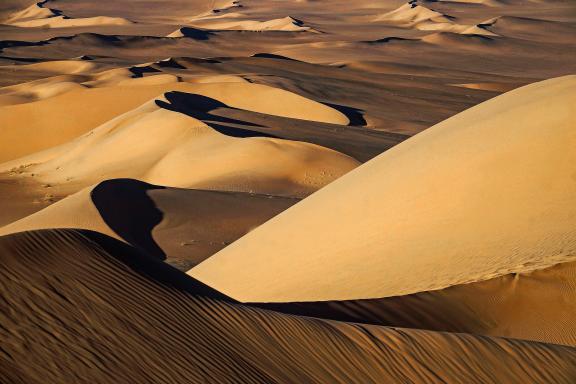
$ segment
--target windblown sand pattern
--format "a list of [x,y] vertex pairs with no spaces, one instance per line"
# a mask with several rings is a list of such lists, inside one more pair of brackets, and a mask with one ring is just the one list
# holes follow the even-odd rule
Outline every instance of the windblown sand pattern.
[[[115,240],[92,233],[69,230],[47,230],[0,237],[0,255],[2,292],[18,292],[18,295],[3,295],[2,306],[3,369],[0,374],[3,378],[21,377],[28,382],[193,382],[362,382],[403,381],[422,382],[463,380],[467,382],[532,382],[569,383],[576,373],[576,350],[566,347],[477,336],[363,326],[309,318],[300,318],[252,308],[230,302],[226,298],[164,264],[142,256]],[[503,364],[510,368],[504,370],[494,369]],[[60,363],[46,366],[46,360]]]
[[576,3],[565,0],[281,0],[1,0],[0,13],[0,383],[576,383],[576,231]]

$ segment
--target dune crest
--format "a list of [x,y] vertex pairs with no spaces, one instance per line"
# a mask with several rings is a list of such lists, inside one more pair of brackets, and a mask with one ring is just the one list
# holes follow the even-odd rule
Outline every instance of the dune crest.
[[258,32],[273,31],[298,32],[309,32],[320,33],[317,30],[305,25],[303,21],[294,18],[290,16],[285,16],[287,17],[265,21],[243,20],[221,21],[214,21],[204,22],[199,25],[206,29],[215,30],[229,30],[252,31]]
[[10,25],[28,28],[63,28],[110,25],[128,25],[133,23],[129,20],[118,17],[101,16],[82,18],[73,18],[63,15],[61,11],[44,7],[48,0],[45,0],[32,5],[25,9],[12,14],[4,23]]
[[497,35],[477,25],[468,25],[456,23],[454,18],[419,4],[420,0],[412,0],[407,3],[392,11],[377,17],[374,21],[383,22],[405,28],[413,28],[424,31],[440,31],[467,34],[475,34],[493,36]]

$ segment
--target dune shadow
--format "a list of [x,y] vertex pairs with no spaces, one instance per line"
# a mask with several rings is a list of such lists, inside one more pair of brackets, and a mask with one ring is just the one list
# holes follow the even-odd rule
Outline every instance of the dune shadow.
[[302,62],[302,61],[290,58],[285,56],[269,53],[256,53],[251,56],[251,57],[258,58],[264,58],[282,60],[298,62]]
[[156,207],[155,202],[148,196],[147,191],[165,188],[161,186],[156,186],[132,179],[113,179],[101,182],[92,189],[91,198],[102,219],[116,234],[139,250],[149,255],[162,260],[166,260],[166,254],[153,239],[152,230],[163,220],[163,212]]
[[180,28],[180,30],[181,34],[182,32],[183,37],[191,38],[197,40],[209,40],[212,35],[213,37],[214,33],[209,31],[190,27],[184,27]]
[[127,69],[133,74],[132,77],[135,78],[140,78],[144,77],[145,74],[150,73],[160,73],[161,71],[157,69],[150,66],[147,66],[139,67],[134,66]]
[[349,125],[358,126],[366,126],[367,124],[363,114],[364,111],[353,107],[345,106],[336,104],[328,103],[322,103],[325,105],[337,110],[346,116],[350,121]]
[[260,127],[264,126],[253,123],[221,116],[213,113],[212,112],[218,109],[236,109],[225,104],[215,99],[203,95],[186,93],[177,91],[172,91],[165,94],[166,102],[162,100],[156,100],[156,104],[160,107],[171,111],[181,113],[202,121],[215,130],[228,136],[243,138],[252,137],[276,137],[262,132],[246,129],[227,126],[222,124],[237,124],[245,126]]

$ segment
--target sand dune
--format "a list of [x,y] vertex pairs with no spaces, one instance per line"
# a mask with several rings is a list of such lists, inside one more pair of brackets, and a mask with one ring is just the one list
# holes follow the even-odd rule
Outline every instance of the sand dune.
[[35,28],[60,28],[96,26],[109,25],[125,25],[133,23],[125,18],[116,17],[100,16],[84,18],[71,18],[64,15],[58,10],[47,8],[44,5],[49,1],[43,1],[34,4],[23,10],[15,13],[4,23],[20,27]]
[[[90,78],[68,78],[66,84],[58,84],[60,77],[55,82],[49,81],[19,85],[14,88],[4,89],[5,96],[0,96],[0,102],[6,105],[0,107],[0,126],[4,127],[0,132],[0,162],[6,161],[57,145],[62,144],[78,136],[158,95],[170,90],[188,92],[209,97],[231,107],[267,114],[297,119],[301,119],[338,124],[348,124],[349,120],[344,114],[332,108],[290,92],[262,85],[246,83],[226,83],[200,84],[180,83],[176,77],[169,75],[131,78],[134,74],[128,70],[118,69],[94,75]],[[37,99],[35,103],[22,104]],[[73,84],[74,79],[83,83]],[[87,89],[81,85],[92,87]],[[93,88],[98,86],[107,88]],[[8,169],[15,165],[11,164]]]
[[30,64],[10,66],[4,66],[4,68],[17,72],[22,71],[29,71],[50,74],[71,74],[86,73],[92,71],[96,71],[100,66],[94,62],[82,60],[56,60],[54,61],[49,61]]
[[[190,271],[191,275],[226,294],[243,301],[266,302],[314,301],[380,298],[410,294],[492,279],[503,275],[527,273],[574,261],[573,205],[573,158],[570,150],[575,138],[573,132],[576,77],[570,76],[537,83],[509,92],[462,113],[397,146],[257,229]],[[552,307],[545,314],[550,319],[558,318],[564,309]],[[570,326],[564,340],[574,340],[574,329]],[[559,294],[558,287],[549,285],[547,295]]]
[[260,195],[166,188],[128,179],[116,179],[102,182],[63,199],[44,209],[4,227],[0,227],[0,235],[39,229],[60,228],[78,228],[100,232],[131,244],[142,252],[157,258],[164,259],[182,269],[187,269],[208,257],[298,201],[294,199]]
[[25,22],[33,20],[44,19],[59,16],[61,12],[44,6],[45,1],[41,1],[41,2],[33,4],[23,10],[12,13],[3,23],[9,24],[21,22]]
[[204,28],[215,30],[234,30],[255,31],[259,32],[268,31],[303,32],[305,31],[318,33],[318,31],[308,26],[304,25],[304,22],[289,16],[286,17],[264,21],[242,20],[215,21],[211,20],[208,22],[194,23]]
[[[332,150],[308,143],[296,142],[264,137],[235,137],[220,132],[191,116],[201,112],[203,105],[214,104],[216,100],[200,95],[169,91],[164,97],[152,100],[135,109],[117,117],[71,142],[27,157],[3,164],[0,169],[13,170],[28,164],[37,164],[27,168],[27,172],[43,183],[56,184],[72,183],[83,186],[93,184],[109,178],[136,178],[155,184],[178,187],[262,193],[289,196],[306,196],[359,165],[356,160]],[[244,84],[226,83],[212,89],[225,101],[228,94],[221,91]],[[247,84],[255,88],[269,87]],[[245,100],[249,103],[258,99],[252,98]],[[199,84],[207,87],[213,84]]]
[[0,373],[3,383],[17,378],[26,382],[60,382],[72,380],[79,383],[140,382],[200,382],[204,381],[233,382],[407,382],[514,382],[571,383],[576,375],[576,353],[573,348],[520,341],[464,335],[365,326],[284,315],[227,302],[226,298],[164,264],[140,255],[132,249],[112,239],[93,233],[66,230],[23,233],[0,237],[1,290],[2,300],[0,337],[4,351]]
[[413,0],[392,11],[376,17],[375,21],[388,23],[405,28],[414,28],[425,31],[441,31],[468,34],[474,34],[495,36],[496,34],[476,25],[466,25],[455,22],[455,18],[433,10],[421,4],[419,0]]

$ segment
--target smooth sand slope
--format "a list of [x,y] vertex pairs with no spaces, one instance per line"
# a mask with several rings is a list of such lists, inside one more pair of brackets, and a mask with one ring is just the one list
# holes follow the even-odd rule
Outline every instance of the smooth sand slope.
[[200,262],[297,202],[299,200],[270,196],[249,194],[167,188],[129,179],[115,179],[102,182],[63,199],[38,212],[4,227],[0,227],[0,235],[47,228],[78,228],[99,232],[127,242],[145,254],[162,259],[182,269],[187,269]]
[[[359,165],[355,159],[335,151],[312,144],[265,137],[243,137],[243,133],[227,132],[221,133],[218,127],[211,127],[192,116],[208,106],[219,101],[202,95],[179,92],[168,92],[164,96],[150,101],[135,109],[113,119],[69,143],[1,165],[0,170],[18,173],[24,167],[28,175],[43,183],[58,184],[73,183],[77,186],[85,186],[112,178],[135,178],[155,184],[176,187],[223,190],[293,196],[306,196]],[[198,87],[213,90],[223,100],[227,101],[225,89],[237,89],[245,84],[226,83],[210,88],[213,84],[198,85]],[[267,86],[247,84],[248,88],[259,89]],[[299,110],[297,102],[291,110]],[[250,102],[258,101],[258,97],[253,97]],[[300,97],[290,93],[298,101]]]
[[1,290],[0,311],[2,352],[0,356],[0,379],[4,382],[23,382],[132,383],[165,382],[182,383],[214,381],[221,383],[252,382],[266,383],[337,382],[377,383],[506,382],[571,383],[576,378],[576,352],[573,348],[522,341],[358,325],[284,315],[227,302],[226,298],[163,263],[140,255],[127,245],[95,233],[66,230],[49,230],[23,233],[0,237]]
[[[572,148],[576,139],[574,131],[576,94],[576,77],[570,76],[532,84],[491,100],[447,120],[390,150],[254,231],[190,271],[192,276],[240,301],[277,302],[372,299],[420,293],[512,274],[521,274],[575,261],[574,211],[574,158]],[[574,294],[571,269],[567,266],[559,280],[535,285],[551,296],[562,295],[562,300],[542,311],[527,311],[534,318],[540,317],[555,327],[550,331],[532,330],[528,332],[510,328],[499,332],[573,344],[575,331],[570,321],[556,322],[574,315],[575,308],[563,301]],[[480,303],[472,310],[489,312],[506,309],[505,300],[502,305]],[[498,328],[499,324],[488,324],[485,329]],[[537,295],[525,299],[538,303]],[[523,318],[510,323],[522,324]]]

